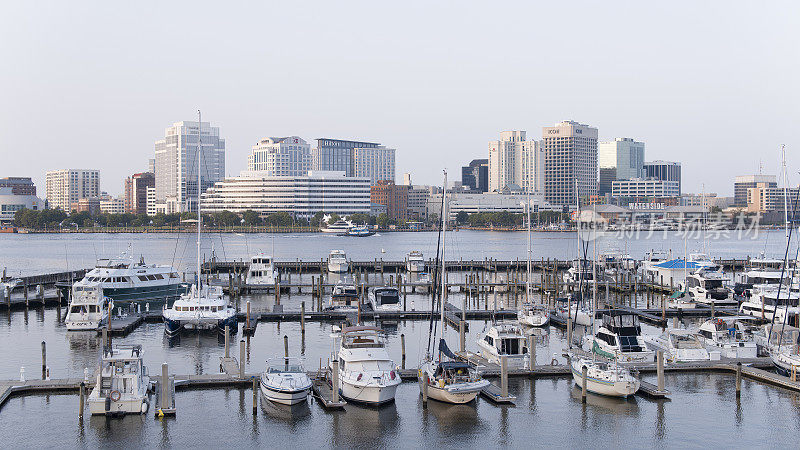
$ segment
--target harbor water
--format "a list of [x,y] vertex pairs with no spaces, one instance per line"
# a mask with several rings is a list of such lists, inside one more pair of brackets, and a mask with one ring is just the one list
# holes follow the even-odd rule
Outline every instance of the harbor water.
[[[12,397],[0,410],[2,446],[8,448],[185,447],[259,447],[293,444],[306,448],[335,447],[383,448],[530,447],[540,445],[601,448],[726,446],[731,447],[794,446],[800,426],[800,396],[791,392],[745,379],[737,399],[732,374],[703,372],[666,373],[666,386],[672,393],[668,400],[654,400],[638,396],[623,400],[590,395],[585,405],[571,378],[510,378],[509,391],[517,397],[516,406],[499,406],[482,399],[470,405],[445,405],[432,401],[424,409],[416,382],[401,383],[395,402],[377,409],[348,404],[342,412],[327,412],[314,402],[289,409],[261,399],[256,416],[252,412],[252,395],[249,389],[210,389],[177,392],[177,417],[154,419],[152,414],[114,419],[86,416],[82,423],[77,419],[78,395],[71,393]],[[170,264],[190,271],[193,264],[193,235],[165,234],[101,235],[0,235],[0,266],[6,266],[10,275],[25,275],[92,267],[97,257],[113,256],[127,249],[151,263]],[[19,379],[21,366],[29,379],[39,377],[41,342],[47,342],[47,362],[53,378],[82,377],[86,367],[91,372],[97,364],[100,339],[95,333],[67,333],[62,320],[66,310],[51,307],[10,310],[0,315],[0,380]],[[208,258],[212,250],[220,260],[245,259],[257,251],[274,252],[278,261],[320,260],[332,249],[344,249],[352,260],[402,260],[410,250],[422,250],[427,258],[435,255],[436,233],[388,233],[362,239],[313,234],[205,236],[203,250]],[[172,340],[165,338],[162,323],[144,323],[125,337],[114,337],[115,344],[142,344],[145,363],[154,374],[165,361],[173,374],[217,374],[225,343],[215,334],[188,334]],[[283,355],[283,336],[288,336],[290,354],[303,356],[308,371],[326,363],[332,350],[330,335],[335,324],[308,321],[303,334],[298,322],[261,322],[253,337],[245,338],[240,331],[231,341],[231,355],[239,357],[238,340],[245,340],[247,372],[262,371],[268,358]],[[525,259],[527,238],[524,233],[458,231],[448,237],[448,259]],[[398,365],[402,364],[401,335],[405,335],[406,368],[416,367],[428,348],[429,323],[423,320],[379,324],[387,330],[388,352]],[[709,241],[707,252],[714,258],[742,258],[763,252],[775,258],[783,253],[783,232],[761,232],[755,239],[727,237]],[[612,246],[640,259],[650,249],[672,250],[677,255],[702,248],[702,239],[660,235],[636,239],[603,238],[598,243],[598,252]],[[568,259],[576,255],[575,233],[537,233],[534,237],[534,258]],[[565,362],[561,354],[566,345],[565,330],[550,326],[537,334],[537,363]],[[249,299],[254,311],[271,310],[274,296],[253,294],[237,300],[240,310]],[[477,351],[475,341],[490,323],[472,319],[466,338],[467,350]],[[302,301],[310,308],[311,295],[294,293],[280,298],[286,310],[299,310]],[[430,298],[420,294],[407,296],[414,309],[430,309]],[[447,327],[448,343],[455,349],[459,344],[458,330]],[[460,307],[463,294],[454,293],[449,301]],[[691,326],[698,322],[670,321],[670,325]],[[644,324],[644,334],[661,331]],[[654,383],[655,375],[644,374],[643,379]]]

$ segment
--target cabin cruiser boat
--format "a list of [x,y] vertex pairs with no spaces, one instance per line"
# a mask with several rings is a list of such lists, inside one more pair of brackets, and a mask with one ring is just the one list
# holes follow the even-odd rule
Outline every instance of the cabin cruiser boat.
[[173,267],[165,265],[147,265],[142,257],[137,263],[125,252],[120,257],[109,259],[101,259],[97,261],[96,267],[87,273],[84,278],[74,283],[72,288],[79,288],[99,286],[102,290],[102,294],[116,302],[157,299],[172,300],[177,298],[188,291],[188,284],[182,282],[177,272]]
[[349,311],[358,311],[359,294],[358,289],[352,281],[346,280],[339,280],[333,288],[329,305],[325,308],[326,310]]
[[584,341],[584,350],[589,351],[601,356],[611,359],[616,359],[622,362],[647,362],[652,361],[655,353],[647,348],[646,343],[641,335],[641,328],[637,315],[612,310],[602,316],[602,323],[595,334],[587,336]]
[[306,372],[302,363],[298,358],[291,357],[289,358],[284,357],[282,358],[274,358],[268,360],[266,369],[262,374],[260,378],[260,386],[262,394],[270,401],[286,405],[294,405],[306,401],[312,386],[312,383]]
[[719,351],[721,356],[727,358],[753,358],[757,357],[757,349],[750,329],[741,322],[735,317],[712,318],[702,323],[696,333],[710,351]]
[[776,323],[774,324],[767,324],[753,332],[753,341],[755,342],[758,356],[769,356],[774,352],[778,352],[783,349],[789,348],[800,342],[800,329],[787,324]]
[[591,266],[587,260],[576,260],[566,272],[564,273],[563,278],[564,283],[571,285],[578,285],[585,282],[587,287],[589,282],[591,282],[594,278]]
[[722,272],[722,267],[713,261],[707,254],[699,252],[695,252],[689,254],[687,261],[693,263],[697,266],[699,271],[714,272]]
[[67,331],[97,330],[106,323],[109,318],[111,308],[113,308],[113,301],[102,294],[103,290],[98,286],[75,286],[73,289],[73,294],[65,320]]
[[169,308],[165,307],[162,313],[164,320],[166,334],[172,336],[177,334],[182,330],[203,330],[216,329],[224,333],[226,325],[232,333],[238,329],[236,311],[223,296],[222,287],[216,286],[203,285],[199,290],[193,285],[190,293],[183,295],[177,300]]
[[750,297],[741,303],[739,309],[740,314],[747,315],[767,320],[773,321],[773,314],[775,317],[774,322],[785,322],[785,317],[788,311],[790,319],[798,314],[798,301],[800,301],[800,293],[793,289],[788,289],[784,286],[780,288],[768,287],[758,288],[753,290]]
[[671,329],[667,329],[662,334],[645,336],[644,340],[651,350],[655,351],[662,350],[667,361],[672,362],[706,361],[710,359],[709,353],[704,347],[700,339],[694,334],[687,330]]
[[689,295],[686,291],[679,290],[674,292],[673,292],[667,300],[667,308],[672,309],[682,310],[687,309],[696,309],[696,303],[693,297]]
[[333,224],[329,224],[324,228],[319,231],[326,233],[334,233],[338,234],[345,233],[353,227],[352,223],[344,220],[337,220]]
[[391,287],[375,287],[370,289],[369,298],[369,302],[373,310],[377,312],[382,311],[402,311],[402,305],[400,301],[399,292],[397,288]]
[[686,276],[686,290],[696,302],[707,304],[722,305],[735,305],[739,303],[736,300],[731,298],[730,290],[722,284],[725,280],[721,272],[713,271],[700,270]]
[[615,397],[627,397],[636,393],[640,386],[640,381],[632,374],[630,370],[613,362],[601,361],[595,360],[588,358],[571,356],[569,359],[573,379],[576,385],[582,387],[583,383],[583,367],[587,368],[586,390],[591,393]]
[[540,304],[536,304],[531,302],[525,302],[517,314],[517,321],[521,326],[534,327],[545,327],[549,322],[549,312],[545,306]]
[[570,319],[577,325],[590,326],[592,321],[592,313],[579,299],[573,299],[570,301],[569,296],[573,296],[569,293],[567,298],[556,298],[556,316],[565,321],[570,320]]
[[406,268],[407,272],[412,273],[418,273],[425,272],[425,261],[422,252],[418,251],[412,251],[407,255],[406,262]]
[[141,345],[129,345],[103,348],[95,385],[88,398],[89,409],[92,415],[109,415],[142,414],[147,412],[149,404],[148,393],[150,380],[143,362]]
[[345,273],[349,271],[349,264],[345,252],[341,250],[332,250],[329,255],[327,263],[328,271],[334,273]]
[[331,360],[338,359],[340,377],[341,395],[348,401],[377,405],[394,401],[396,388],[402,382],[396,367],[386,351],[381,329],[369,326],[356,326],[343,328],[338,336],[340,343],[338,351]]
[[270,288],[274,288],[278,279],[278,274],[274,264],[274,261],[271,255],[261,253],[251,257],[246,278],[246,284],[253,288],[261,287],[266,289]]
[[526,367],[529,356],[527,345],[527,337],[521,328],[516,324],[509,322],[504,322],[493,325],[477,339],[477,343],[481,356],[491,363],[500,365],[502,357],[506,356],[508,368],[522,368]]
[[783,260],[771,259],[764,258],[762,253],[761,258],[755,258],[750,260],[747,268],[744,272],[737,274],[734,287],[734,293],[739,296],[749,296],[752,289],[768,286],[776,287],[784,281],[788,280],[789,275],[787,271],[782,271],[783,264]]

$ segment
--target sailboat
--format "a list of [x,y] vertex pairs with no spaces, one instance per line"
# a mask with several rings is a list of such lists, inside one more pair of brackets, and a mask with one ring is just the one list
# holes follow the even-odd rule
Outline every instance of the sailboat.
[[[424,383],[427,378],[427,393],[429,398],[442,402],[456,404],[462,404],[472,402],[484,387],[488,386],[489,382],[481,378],[474,366],[467,362],[459,361],[448,347],[444,338],[445,321],[444,316],[444,304],[446,300],[445,261],[445,239],[447,220],[447,202],[446,198],[447,174],[445,170],[444,175],[442,206],[441,215],[442,220],[440,233],[441,237],[439,243],[441,251],[441,258],[440,273],[441,287],[438,306],[440,315],[439,336],[437,352],[437,359],[434,358],[430,347],[435,327],[434,314],[431,315],[430,329],[426,356],[418,370],[418,381],[421,395],[426,387]],[[436,282],[432,288],[432,311],[436,312]]]
[[531,298],[531,286],[530,282],[532,274],[532,267],[531,258],[532,254],[531,235],[531,230],[530,195],[528,194],[526,198],[527,224],[527,265],[526,284],[525,303],[518,312],[517,319],[519,325],[530,327],[543,327],[547,325],[549,321],[549,313],[546,307],[541,304],[535,304]]
[[235,310],[223,296],[222,286],[215,286],[203,285],[201,275],[201,249],[200,244],[202,217],[200,204],[201,194],[202,123],[200,114],[198,110],[197,184],[197,235],[196,239],[197,251],[197,274],[196,283],[192,285],[189,293],[181,295],[170,307],[165,307],[162,313],[164,319],[165,333],[169,336],[174,336],[184,329],[192,330],[215,329],[223,331],[227,325],[232,332],[237,331],[238,325]]

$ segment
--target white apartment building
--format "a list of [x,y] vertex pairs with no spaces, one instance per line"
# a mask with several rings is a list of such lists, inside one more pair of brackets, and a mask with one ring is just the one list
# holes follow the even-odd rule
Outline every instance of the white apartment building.
[[680,183],[676,181],[669,181],[654,179],[647,179],[635,178],[626,180],[615,180],[612,184],[612,197],[620,198],[623,197],[640,197],[653,198],[676,197],[680,197]]
[[309,218],[318,212],[335,213],[344,216],[356,213],[370,214],[370,179],[366,177],[346,177],[344,172],[332,171],[310,171],[307,175],[294,177],[272,176],[264,172],[254,171],[242,171],[239,177],[230,177],[218,182],[203,194],[201,202],[202,211],[207,214],[226,210],[239,213],[249,210],[256,211],[263,217],[276,212],[287,212],[297,217]]
[[100,212],[108,214],[121,214],[125,213],[125,204],[124,199],[116,198],[108,198],[106,199],[101,199],[99,203],[100,207]]
[[248,157],[248,171],[262,171],[272,176],[303,176],[311,170],[311,147],[306,141],[296,135],[288,137],[271,137],[262,139],[252,148],[252,152]]
[[167,211],[176,208],[180,211],[196,211],[198,160],[198,136],[202,137],[202,157],[199,169],[201,177],[201,192],[225,177],[225,140],[219,137],[219,127],[212,127],[209,122],[183,121],[177,122],[165,129],[165,138],[155,142],[155,177],[156,199]]
[[66,212],[70,212],[73,203],[77,203],[80,199],[98,197],[99,195],[99,171],[88,169],[60,169],[46,172],[46,198],[50,208],[57,209],[61,209]]
[[375,147],[357,147],[353,149],[353,176],[370,178],[372,185],[377,185],[377,181],[395,181],[395,149],[379,146]]
[[616,138],[612,141],[599,142],[597,145],[598,161],[598,165],[600,169],[609,168],[616,169],[616,179],[620,180],[636,178],[644,178],[644,163],[645,143],[636,141],[631,138]]
[[539,143],[533,140],[526,140],[526,131],[502,131],[499,140],[489,142],[488,188],[490,192],[498,192],[510,185],[520,186],[524,191],[534,193],[544,191],[544,154],[541,150]]
[[155,187],[146,187],[146,210],[148,216],[154,216],[158,213],[156,197],[156,191]]
[[598,167],[597,140],[598,132],[597,128],[571,121],[563,121],[551,127],[542,127],[543,139],[541,144],[545,155],[544,168],[545,176],[544,187],[545,199],[553,205],[574,206],[578,198],[596,195],[598,191]]

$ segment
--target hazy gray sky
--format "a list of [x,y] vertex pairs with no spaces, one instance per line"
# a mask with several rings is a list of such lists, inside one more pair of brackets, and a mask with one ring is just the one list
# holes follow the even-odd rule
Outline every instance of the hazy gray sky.
[[244,168],[251,145],[264,136],[298,135],[310,141],[318,137],[364,139],[397,148],[397,173],[411,172],[415,183],[440,184],[442,167],[448,167],[451,179],[460,179],[460,167],[472,159],[487,156],[487,142],[506,129],[522,129],[539,138],[542,127],[568,118],[598,127],[601,140],[626,135],[646,142],[646,159],[681,160],[685,191],[699,191],[704,180],[707,191],[730,195],[734,175],[755,172],[761,159],[767,173],[777,173],[780,143],[788,145],[791,172],[800,170],[798,69],[800,65],[800,2],[554,2],[345,2],[152,2],[8,1],[0,9],[0,176],[33,176],[44,197],[44,172],[56,168],[100,168],[102,190],[120,194],[124,176],[146,169],[155,142],[173,121],[193,120],[199,107],[227,141],[227,174],[235,175]]

